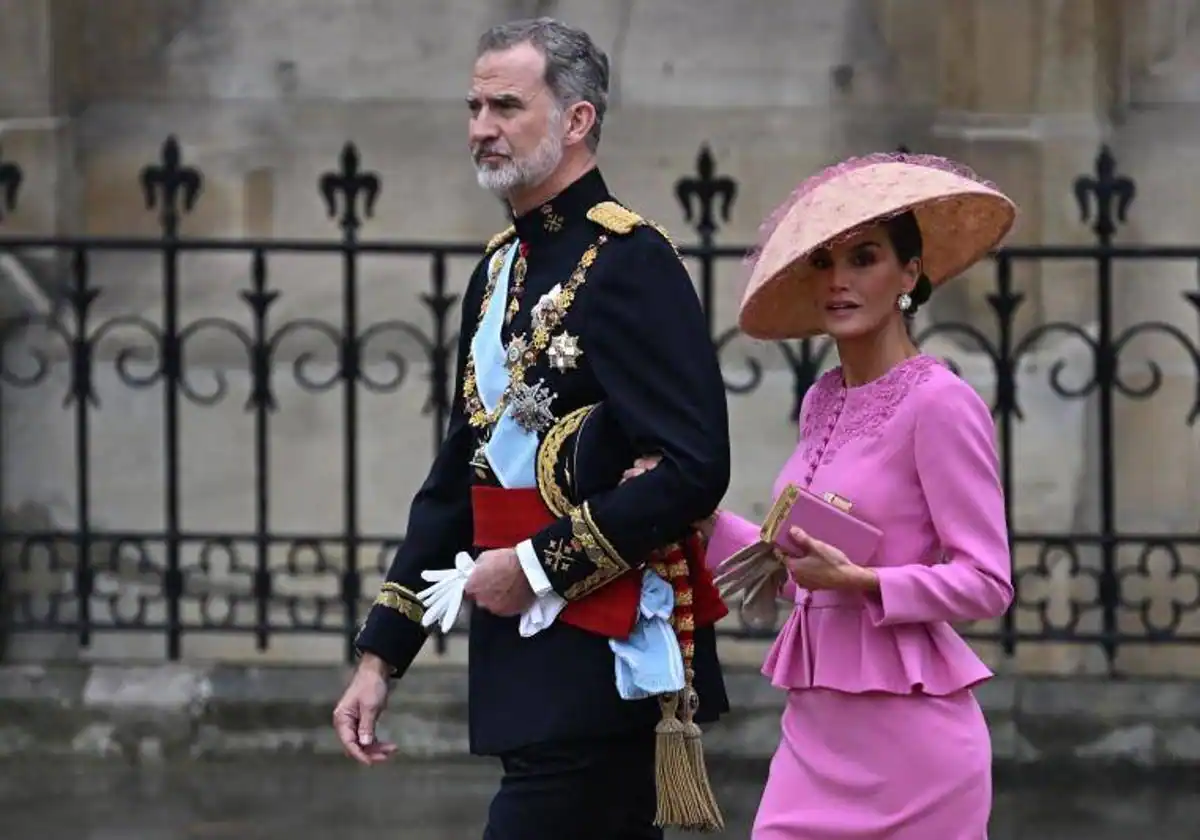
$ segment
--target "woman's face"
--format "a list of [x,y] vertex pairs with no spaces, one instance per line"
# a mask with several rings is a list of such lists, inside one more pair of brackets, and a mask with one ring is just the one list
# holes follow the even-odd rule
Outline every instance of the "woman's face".
[[835,340],[855,339],[876,333],[901,316],[896,302],[902,293],[911,292],[920,273],[920,259],[913,259],[906,265],[900,264],[885,228],[881,224],[865,229],[827,248],[817,250],[810,256],[816,303],[826,331]]

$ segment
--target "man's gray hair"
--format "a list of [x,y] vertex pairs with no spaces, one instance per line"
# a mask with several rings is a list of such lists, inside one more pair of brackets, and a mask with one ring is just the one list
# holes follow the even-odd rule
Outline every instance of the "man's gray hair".
[[538,50],[545,58],[545,82],[554,96],[559,107],[564,109],[580,101],[590,103],[595,111],[595,122],[586,139],[587,147],[594,153],[599,143],[603,120],[607,110],[609,83],[609,60],[586,32],[549,17],[541,17],[499,24],[486,31],[478,40],[477,55],[504,50],[528,43]]

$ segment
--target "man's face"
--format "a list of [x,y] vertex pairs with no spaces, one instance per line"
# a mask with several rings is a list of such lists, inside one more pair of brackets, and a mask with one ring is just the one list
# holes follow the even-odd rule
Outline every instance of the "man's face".
[[475,63],[471,88],[467,100],[470,111],[469,132],[470,150],[480,186],[504,197],[514,190],[535,186],[545,180],[558,167],[563,155],[563,115],[544,79],[545,59],[531,44],[521,44],[510,49],[485,53]]

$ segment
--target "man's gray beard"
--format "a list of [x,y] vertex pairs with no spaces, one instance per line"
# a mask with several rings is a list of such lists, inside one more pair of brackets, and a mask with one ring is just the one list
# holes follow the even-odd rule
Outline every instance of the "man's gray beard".
[[531,154],[523,160],[511,160],[498,167],[476,165],[477,184],[504,199],[513,191],[525,187],[532,187],[541,183],[551,175],[562,161],[563,149],[561,142],[556,139],[553,133],[548,133]]

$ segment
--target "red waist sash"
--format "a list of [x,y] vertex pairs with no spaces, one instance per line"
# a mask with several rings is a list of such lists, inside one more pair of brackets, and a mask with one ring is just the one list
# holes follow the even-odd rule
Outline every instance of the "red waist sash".
[[[510,489],[476,485],[471,490],[475,546],[480,549],[511,548],[555,522],[556,518],[545,505],[539,492],[533,488]],[[626,639],[637,622],[643,570],[637,568],[625,573],[583,598],[570,602],[559,615],[559,620],[577,628],[609,638]],[[655,554],[668,560],[686,559],[693,592],[693,613],[697,627],[711,626],[725,616],[728,612],[703,561],[703,552],[697,549],[697,540],[688,540],[689,552],[677,545]]]

